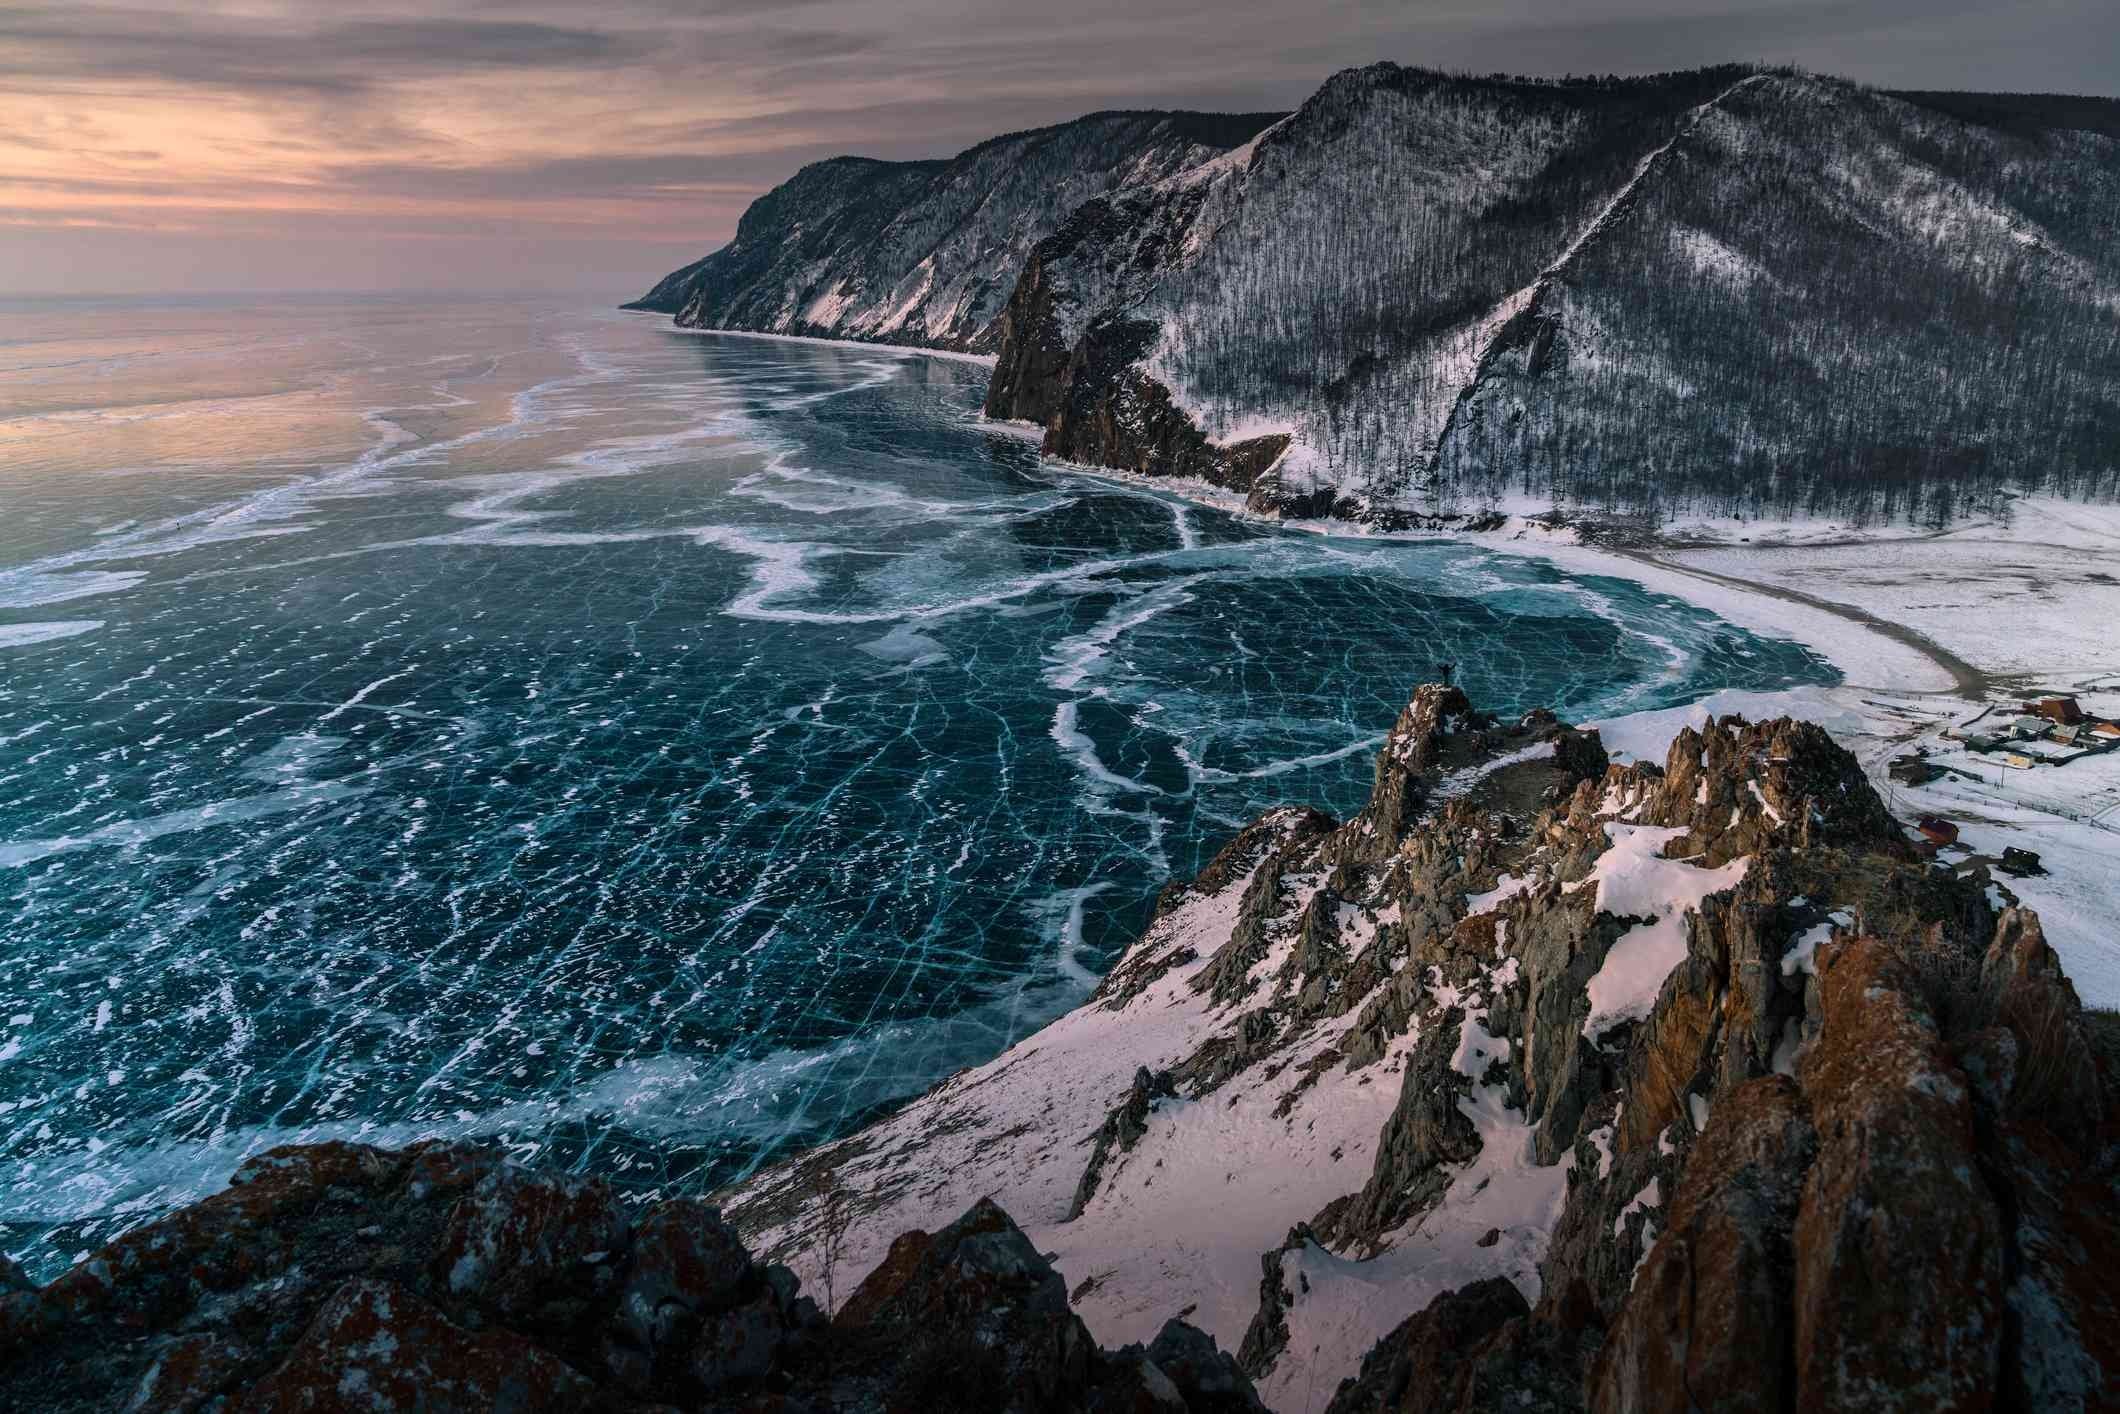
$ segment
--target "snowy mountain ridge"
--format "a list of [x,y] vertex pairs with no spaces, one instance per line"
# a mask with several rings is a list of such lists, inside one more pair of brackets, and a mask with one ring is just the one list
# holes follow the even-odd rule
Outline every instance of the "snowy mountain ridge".
[[2109,298],[2120,277],[2120,105],[2063,108],[2050,126],[2040,99],[2018,102],[2016,128],[1804,73],[1735,69],[1575,86],[1458,79],[1382,65],[1339,77],[1207,184],[1124,193],[1076,217],[1033,255],[1011,307],[988,413],[1043,423],[1051,454],[1091,465],[1200,478],[1247,494],[1256,510],[1394,524],[1540,500],[1570,514],[1719,510],[1784,519],[1815,514],[1941,521],[2014,490],[2100,498],[2120,493],[2120,327]]
[[734,243],[650,297],[686,325],[880,339],[994,354],[988,415],[1042,425],[1048,454],[1092,466],[1205,481],[1246,496],[1257,511],[1398,525],[1538,502],[1572,515],[1705,513],[1941,523],[2023,492],[2087,499],[2120,495],[2120,102],[2027,95],[1888,93],[1802,72],[1734,66],[1621,80],[1480,79],[1383,64],[1335,75],[1292,115],[1249,117],[1217,130],[1153,115],[1109,115],[969,152],[942,168],[820,164],[759,202]]
[[964,352],[992,352],[994,325],[1027,253],[1077,204],[1110,190],[1148,184],[1191,170],[1248,141],[1279,114],[1217,115],[1176,112],[1114,112],[988,140],[947,161],[887,162],[848,157],[811,164],[748,208],[730,245],[668,276],[632,307],[674,314],[679,325],[926,346]]

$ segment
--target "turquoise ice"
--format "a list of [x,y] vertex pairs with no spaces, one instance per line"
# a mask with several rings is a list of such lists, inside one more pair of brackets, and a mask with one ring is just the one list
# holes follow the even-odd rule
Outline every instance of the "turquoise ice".
[[301,1137],[478,1134],[651,1191],[708,1189],[795,1143],[835,1134],[1018,1037],[1083,996],[1170,877],[1185,875],[1258,810],[1294,800],[1347,812],[1365,796],[1372,748],[1414,684],[1447,660],[1478,702],[1589,716],[1831,676],[1811,655],[1637,588],[1463,545],[1299,535],[1040,462],[1031,441],[978,422],[982,366],[874,350],[676,333],[651,318],[485,303],[125,308],[47,305],[14,319],[1,382],[0,499],[0,1226],[0,1245],[43,1270],[222,1180],[244,1153]]

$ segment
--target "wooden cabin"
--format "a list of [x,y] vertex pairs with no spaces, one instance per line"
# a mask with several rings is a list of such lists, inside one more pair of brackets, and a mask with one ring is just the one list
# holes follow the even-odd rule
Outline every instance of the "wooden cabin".
[[1939,847],[1956,843],[1958,839],[1958,829],[1952,822],[1936,817],[1924,817],[1917,822],[1916,829],[1926,839]]
[[2075,697],[2058,695],[2041,698],[2027,705],[2028,713],[2045,719],[2059,725],[2070,726],[2079,724],[2087,720]]

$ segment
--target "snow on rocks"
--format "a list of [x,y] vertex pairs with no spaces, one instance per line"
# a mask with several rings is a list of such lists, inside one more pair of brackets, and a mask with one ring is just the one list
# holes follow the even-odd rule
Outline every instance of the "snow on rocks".
[[[1001,1202],[1064,1275],[1076,1309],[1099,1341],[1145,1340],[1181,1311],[1239,1359],[1275,1409],[1324,1409],[1340,1381],[1443,1322],[1469,1290],[1565,1330],[1507,1347],[1557,1389],[1578,1387],[1586,1341],[1636,1299],[1662,1299],[1673,1279],[1655,1257],[1698,1212],[1667,1207],[1704,1136],[1758,1120],[1732,1089],[1764,1076],[1788,1086],[1826,1055],[1814,979],[1858,931],[1908,947],[1993,916],[1983,881],[1961,881],[1914,851],[1849,754],[1809,722],[1677,721],[1663,764],[1610,764],[1599,741],[1538,713],[1509,728],[1482,716],[1453,688],[1422,687],[1380,749],[1372,801],[1345,825],[1306,810],[1270,813],[1245,831],[1192,884],[1167,890],[1151,927],[1084,1007],[865,1132],[753,1179],[725,1197],[738,1230],[817,1287],[820,1270],[863,1271],[883,1258],[882,1235],[941,1222],[982,1194]],[[840,1193],[845,1231],[820,1226],[817,1193]]]
[[1596,908],[1615,916],[1644,919],[1612,944],[1599,970],[1586,984],[1591,1010],[1582,1028],[1593,1041],[1621,1022],[1640,1020],[1648,1014],[1666,977],[1686,955],[1685,914],[1697,908],[1706,896],[1735,886],[1744,876],[1749,860],[1742,857],[1715,870],[1662,857],[1663,846],[1687,834],[1687,830],[1612,823],[1604,826],[1613,847],[1599,858],[1590,876],[1596,886]]
[[806,1200],[819,1173],[852,1194],[859,1217],[829,1260],[857,1274],[879,1261],[892,1234],[932,1225],[982,1196],[992,1196],[1046,1245],[1045,1234],[1064,1220],[1087,1157],[1087,1142],[1138,1070],[1167,1070],[1213,1030],[1214,1003],[1189,985],[1236,926],[1238,904],[1262,858],[1254,858],[1216,890],[1186,898],[1156,921],[1092,1000],[985,1065],[958,1074],[879,1126],[814,1152],[794,1167],[770,1171],[731,1195],[724,1209],[757,1249],[786,1259],[801,1273],[820,1270],[829,1255],[815,1249],[817,1212]]

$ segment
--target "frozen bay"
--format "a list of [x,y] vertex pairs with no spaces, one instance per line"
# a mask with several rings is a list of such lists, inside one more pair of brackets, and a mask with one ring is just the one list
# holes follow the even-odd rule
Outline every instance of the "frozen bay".
[[1294,801],[1348,812],[1366,795],[1371,751],[1413,685],[1446,660],[1482,704],[1590,717],[1832,677],[1818,658],[1638,587],[1458,544],[1300,535],[1041,463],[1031,443],[978,422],[982,366],[885,350],[676,334],[656,319],[524,301],[314,301],[269,305],[54,302],[8,306],[0,370],[0,1245],[42,1273],[127,1225],[217,1186],[245,1153],[298,1138],[477,1134],[653,1192],[712,1188],[791,1144],[836,1134],[1016,1038],[1080,998],[1145,918],[1152,898],[1262,808]]

